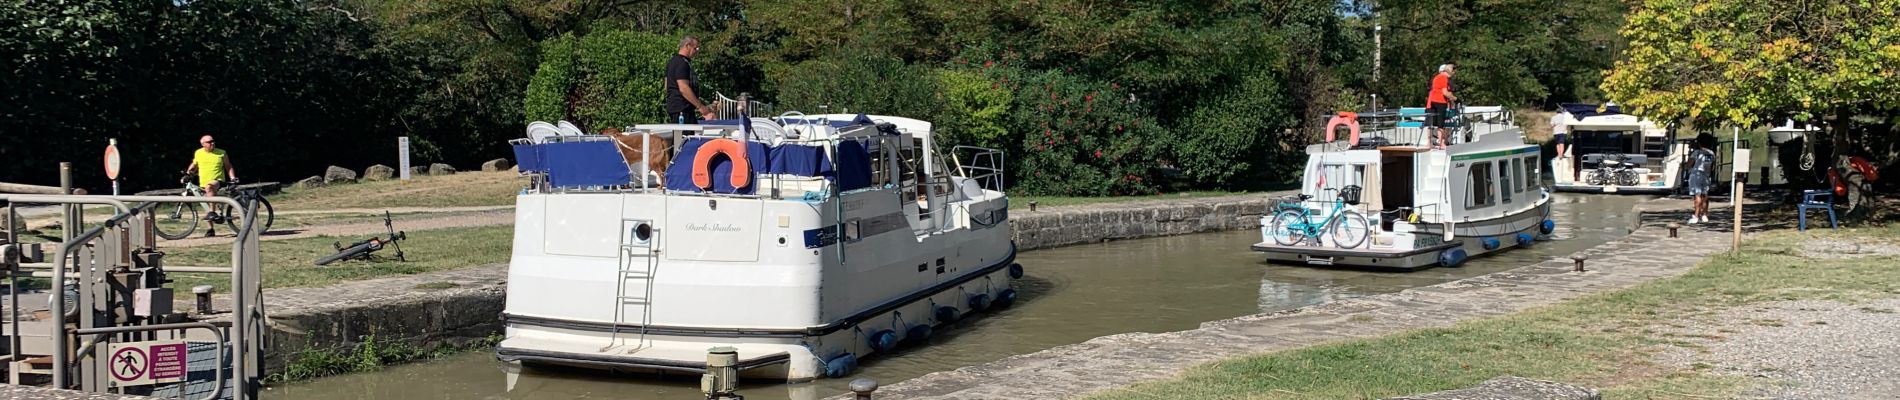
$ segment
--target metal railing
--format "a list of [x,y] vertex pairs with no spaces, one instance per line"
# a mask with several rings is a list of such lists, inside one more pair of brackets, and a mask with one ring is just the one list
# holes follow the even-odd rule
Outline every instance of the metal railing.
[[[1362,141],[1367,138],[1382,138],[1392,145],[1426,146],[1435,141],[1436,129],[1423,126],[1426,114],[1409,109],[1401,110],[1382,110],[1357,113]],[[1462,108],[1444,121],[1450,131],[1447,138],[1452,144],[1465,143],[1477,140],[1478,136],[1516,128],[1513,111],[1506,109],[1472,111]],[[1329,115],[1319,117],[1323,120],[1333,117]]]
[[[974,146],[961,145],[953,147],[951,154],[958,170],[959,175],[977,181],[981,188],[1000,192],[1005,190],[1006,166],[1006,155],[1002,150]],[[967,151],[971,154],[969,164],[962,162],[962,155]]]
[[[104,269],[89,267],[69,268],[69,263],[102,262],[93,258],[105,258],[104,262],[119,263],[121,255],[130,253],[123,246],[145,244],[149,241],[121,237],[120,227],[152,206],[162,203],[222,203],[245,213],[232,249],[232,279],[236,340],[233,344],[238,350],[232,364],[233,370],[244,378],[235,380],[234,391],[239,399],[254,399],[259,385],[255,380],[261,375],[261,353],[257,347],[263,339],[263,309],[259,302],[262,290],[257,277],[258,253],[258,236],[255,230],[256,210],[227,197],[45,195],[0,195],[0,201],[7,201],[7,211],[11,216],[17,204],[58,204],[68,206],[68,221],[83,221],[77,213],[80,204],[112,205],[117,212],[100,226],[85,230],[60,243],[54,254],[51,277],[56,286],[64,286],[69,270],[87,275],[103,273]],[[68,334],[97,334],[196,327],[216,327],[209,324],[161,328],[157,325],[118,327],[90,327],[92,314],[81,314],[81,327],[70,332],[66,327],[65,290],[52,290],[50,310],[53,351],[52,383],[54,388],[71,388],[68,376],[73,365],[69,357]],[[20,349],[18,290],[11,290],[10,299],[14,306],[11,348],[16,352]],[[91,298],[93,279],[80,279],[82,299]],[[152,229],[149,218],[133,225],[143,230]],[[130,207],[125,202],[144,202],[140,207]],[[17,241],[17,233],[11,233],[10,242]],[[80,224],[70,224],[67,233]],[[219,331],[221,345],[227,342]],[[14,259],[0,261],[17,264]],[[91,248],[91,253],[79,252]]]

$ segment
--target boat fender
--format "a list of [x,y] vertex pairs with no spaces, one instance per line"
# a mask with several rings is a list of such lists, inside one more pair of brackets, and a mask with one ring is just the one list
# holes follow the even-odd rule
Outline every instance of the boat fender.
[[1553,234],[1556,224],[1553,220],[1546,219],[1540,223],[1539,227],[1539,231],[1541,234],[1548,235]]
[[1326,127],[1326,142],[1329,143],[1335,141],[1336,129],[1340,126],[1344,125],[1349,129],[1348,146],[1353,147],[1357,146],[1361,132],[1356,113],[1350,112],[1340,112],[1330,119]]
[[989,307],[990,303],[990,296],[987,294],[975,294],[968,297],[969,308],[974,312],[983,311]]
[[711,174],[712,170],[712,163],[715,155],[724,154],[730,159],[732,164],[728,183],[734,188],[741,188],[749,186],[752,172],[746,153],[745,146],[737,141],[725,138],[718,138],[708,141],[700,147],[695,156],[691,176],[692,183],[697,187],[703,190],[710,191],[713,187]]
[[855,355],[847,352],[824,362],[825,376],[829,378],[840,378],[851,374],[857,366],[857,359]]
[[1517,243],[1521,246],[1527,247],[1534,243],[1535,237],[1528,233],[1521,233],[1521,232],[1516,235],[1517,239]]
[[936,317],[939,323],[946,324],[955,322],[958,318],[959,310],[952,306],[939,306],[936,311]]
[[881,330],[872,334],[868,339],[868,345],[873,349],[880,352],[889,350],[895,346],[897,342],[897,337],[895,332],[891,330]]
[[908,342],[921,343],[926,342],[933,333],[931,326],[921,324],[919,325],[913,326],[908,329],[904,340]]
[[1018,279],[1022,278],[1025,274],[1025,269],[1021,264],[1017,263],[1013,263],[1009,265],[1008,275],[1013,279]]
[[1447,267],[1458,267],[1467,257],[1467,253],[1461,248],[1453,248],[1441,252],[1438,258],[1440,265]]
[[998,309],[1003,309],[1011,307],[1016,300],[1017,296],[1017,291],[1013,289],[1004,289],[998,292],[996,299],[994,301],[994,307]]
[[1494,250],[1498,248],[1501,244],[1499,240],[1495,238],[1486,237],[1488,238],[1482,238],[1481,241],[1482,247],[1486,250]]

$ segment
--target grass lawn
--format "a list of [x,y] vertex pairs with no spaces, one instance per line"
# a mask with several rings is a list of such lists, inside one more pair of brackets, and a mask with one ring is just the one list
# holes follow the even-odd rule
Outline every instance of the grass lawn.
[[407,207],[447,207],[512,205],[519,190],[526,185],[526,180],[511,171],[497,172],[465,172],[444,176],[419,176],[406,183],[394,180],[346,184],[309,189],[286,188],[282,193],[270,197],[274,208],[279,211],[317,209]]
[[1890,227],[1804,234],[1792,231],[1766,233],[1746,243],[1741,255],[1716,255],[1685,275],[1506,316],[1463,322],[1447,328],[1415,330],[1372,339],[1354,340],[1228,360],[1195,367],[1176,379],[1098,393],[1091,399],[1216,398],[1278,399],[1371,399],[1467,387],[1496,376],[1513,375],[1565,382],[1604,389],[1606,398],[1663,399],[1732,398],[1744,384],[1737,378],[1652,363],[1651,354],[1672,346],[1695,347],[1656,328],[1683,318],[1708,318],[1725,309],[1751,303],[1786,300],[1819,299],[1851,302],[1900,295],[1900,257],[1825,260],[1803,256],[1798,243],[1810,237],[1830,237],[1858,242],[1879,241],[1900,245],[1900,228]]
[[1158,195],[1133,196],[1083,197],[1057,196],[1010,196],[1011,207],[1026,210],[1030,201],[1036,201],[1039,207],[1065,206],[1152,200],[1167,200],[1212,197],[1247,194],[1251,192],[1244,191],[1188,191]]
[[[373,254],[383,258],[374,262],[342,261],[325,266],[313,266],[315,259],[334,253],[333,243],[340,242],[347,245],[368,237],[320,237],[262,242],[261,252],[263,276],[262,283],[265,288],[323,286],[342,282],[420,273],[507,262],[511,248],[512,226],[491,226],[487,227],[445,229],[407,232],[409,239],[400,242],[409,262],[394,261],[394,248],[386,248]],[[230,246],[221,245],[170,249],[165,259],[167,264],[202,266],[228,266],[230,261]],[[171,286],[183,290],[196,285],[209,284],[215,286],[220,293],[228,293],[230,277],[226,274],[174,273]]]

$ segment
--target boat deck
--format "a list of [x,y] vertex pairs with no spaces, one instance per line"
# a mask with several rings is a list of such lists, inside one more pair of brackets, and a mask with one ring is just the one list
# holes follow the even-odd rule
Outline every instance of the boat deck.
[[1428,247],[1412,249],[1386,249],[1366,248],[1344,249],[1332,247],[1304,245],[1286,246],[1271,242],[1261,242],[1249,246],[1254,251],[1266,253],[1269,260],[1323,267],[1352,267],[1381,270],[1414,271],[1433,267],[1438,263],[1437,256],[1440,251],[1460,246],[1460,242],[1449,242]]

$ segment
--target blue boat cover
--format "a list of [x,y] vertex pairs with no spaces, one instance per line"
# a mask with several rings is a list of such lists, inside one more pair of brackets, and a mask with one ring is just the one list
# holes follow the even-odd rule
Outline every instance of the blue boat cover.
[[623,157],[616,147],[615,141],[591,141],[548,143],[539,145],[550,184],[559,187],[607,186],[627,185],[631,183],[632,176]]
[[[694,185],[691,178],[694,162],[700,148],[711,139],[703,138],[689,138],[687,142],[681,145],[680,150],[666,170],[666,186],[669,190],[695,192],[703,191]],[[733,165],[730,159],[723,157],[715,157],[711,162],[712,192],[732,194],[753,194],[755,185],[739,188],[732,187],[726,177],[730,176]],[[770,151],[764,142],[745,141],[748,166],[754,171],[750,173],[756,174],[770,165]]]
[[864,144],[854,140],[846,140],[839,143],[837,149],[838,164],[836,174],[836,179],[841,191],[848,191],[871,186],[871,177],[872,173],[870,157]]
[[1562,111],[1569,113],[1575,118],[1580,120],[1587,117],[1602,115],[1618,115],[1623,114],[1619,106],[1613,104],[1601,107],[1603,111],[1599,111],[1599,105],[1595,104],[1579,103],[1566,103],[1561,105]]
[[784,174],[814,177],[832,177],[833,173],[830,163],[822,147],[793,144],[783,144],[771,148],[768,172],[776,174]]
[[518,171],[523,172],[547,172],[540,146],[530,143],[525,144],[518,144],[512,145],[516,160]]

